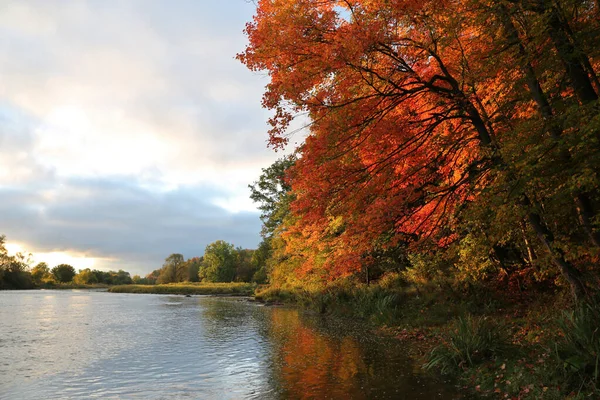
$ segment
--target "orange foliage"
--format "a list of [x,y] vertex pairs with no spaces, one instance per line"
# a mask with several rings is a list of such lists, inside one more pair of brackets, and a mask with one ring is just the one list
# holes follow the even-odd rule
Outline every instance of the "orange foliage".
[[[257,14],[245,29],[250,42],[245,52],[237,57],[252,70],[267,70],[270,78],[262,104],[274,112],[269,144],[276,148],[287,143],[286,131],[295,114],[306,111],[312,122],[307,140],[299,149],[301,156],[288,175],[297,199],[291,204],[295,220],[283,232],[290,254],[302,253],[305,261],[299,271],[304,274],[325,270],[326,280],[355,273],[368,263],[370,250],[385,236],[383,247],[394,247],[400,242],[430,240],[444,246],[455,238],[460,211],[490,189],[527,177],[520,163],[526,151],[534,151],[541,143],[548,147],[547,127],[532,94],[526,91],[527,65],[523,53],[547,55],[555,51],[549,36],[539,35],[533,40],[522,37],[529,34],[527,26],[515,28],[529,48],[515,44],[504,14],[507,6],[491,0],[351,0],[345,1],[303,0],[263,0],[258,3]],[[556,66],[537,63],[539,82],[556,103],[574,99],[572,87],[555,88],[560,74]],[[542,21],[536,12],[514,4],[509,11],[535,24]],[[589,25],[592,18],[588,9],[573,25]]]

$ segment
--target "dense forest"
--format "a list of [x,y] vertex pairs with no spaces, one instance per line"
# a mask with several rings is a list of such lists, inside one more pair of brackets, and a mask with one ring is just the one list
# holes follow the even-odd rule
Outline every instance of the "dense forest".
[[[269,145],[275,149],[288,149],[298,121],[306,121],[307,138],[288,156],[268,167],[252,188],[252,198],[260,204],[264,224],[262,248],[268,249],[267,271],[271,287],[259,297],[310,299],[322,310],[346,304],[348,309],[373,319],[392,309],[403,317],[399,321],[420,329],[399,336],[416,338],[437,335],[442,344],[432,352],[427,366],[466,374],[477,389],[511,398],[559,398],[598,395],[600,349],[599,328],[600,173],[600,45],[600,2],[589,0],[345,0],[262,0],[245,31],[250,44],[237,58],[251,70],[269,75],[262,106],[272,111]],[[518,347],[502,362],[500,341]],[[446,316],[458,318],[448,323]]]

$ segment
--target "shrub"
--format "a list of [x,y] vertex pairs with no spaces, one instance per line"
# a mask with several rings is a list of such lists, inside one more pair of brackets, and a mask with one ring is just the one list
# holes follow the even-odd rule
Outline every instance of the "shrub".
[[440,368],[442,373],[445,374],[462,367],[470,367],[480,362],[494,357],[503,351],[506,342],[500,326],[492,323],[487,319],[468,315],[465,317],[460,317],[452,323],[453,329],[450,334],[448,340],[433,349],[425,366],[425,369]]
[[559,318],[558,323],[559,328],[564,338],[557,349],[559,358],[562,360],[565,371],[570,375],[576,373],[581,379],[581,384],[591,383],[595,387],[600,376],[600,305],[596,300],[578,305],[573,311],[566,312]]

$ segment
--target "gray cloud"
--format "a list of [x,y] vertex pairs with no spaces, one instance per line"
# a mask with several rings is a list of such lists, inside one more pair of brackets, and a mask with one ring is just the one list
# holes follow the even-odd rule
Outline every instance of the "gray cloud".
[[254,248],[258,244],[260,224],[256,213],[231,213],[212,204],[212,198],[220,195],[219,190],[208,187],[187,187],[163,193],[157,193],[140,187],[134,179],[103,179],[93,180],[56,182],[56,187],[42,192],[35,188],[13,189],[0,189],[0,225],[9,238],[16,241],[34,243],[37,252],[50,252],[55,251],[83,253],[89,257],[117,259],[114,263],[107,262],[99,267],[111,268],[115,265],[143,274],[160,266],[162,260],[172,253],[178,252],[190,257],[202,255],[206,245],[218,239],[222,239],[247,248]]

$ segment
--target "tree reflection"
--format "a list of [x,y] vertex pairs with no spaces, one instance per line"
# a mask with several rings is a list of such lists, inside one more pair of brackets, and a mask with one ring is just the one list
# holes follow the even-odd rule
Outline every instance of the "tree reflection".
[[375,336],[365,327],[351,321],[306,314],[296,309],[273,308],[270,315],[268,336],[272,346],[273,379],[282,398],[299,399],[408,399],[417,400],[447,398],[462,398],[452,388],[422,376],[413,369],[413,363],[399,342]]
[[304,321],[297,310],[283,309],[274,309],[272,313],[271,337],[275,345],[275,368],[285,397],[294,398],[342,398],[350,395],[354,398],[366,398],[362,386],[365,377],[369,376],[369,369],[365,363],[361,348],[356,339],[349,336],[340,337],[331,337],[319,332]]

